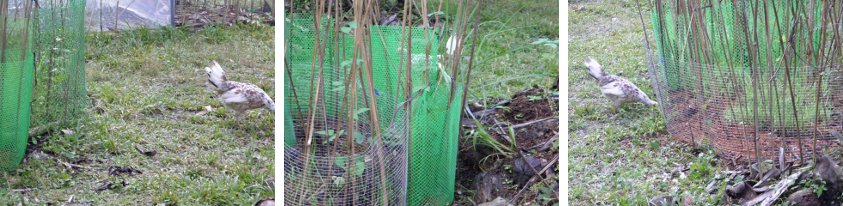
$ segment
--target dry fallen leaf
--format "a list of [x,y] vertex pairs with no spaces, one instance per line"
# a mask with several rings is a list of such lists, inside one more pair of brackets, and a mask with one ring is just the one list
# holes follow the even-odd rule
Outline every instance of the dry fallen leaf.
[[73,135],[74,133],[72,130],[68,129],[63,129],[61,130],[63,134],[68,135]]

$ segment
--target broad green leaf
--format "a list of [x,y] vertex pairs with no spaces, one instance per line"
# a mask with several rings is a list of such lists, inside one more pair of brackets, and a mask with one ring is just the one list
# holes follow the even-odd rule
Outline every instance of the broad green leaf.
[[319,130],[321,131],[316,131],[315,134],[325,136],[330,136],[334,135],[334,130]]
[[343,168],[347,165],[346,164],[348,157],[342,156],[337,156],[339,157],[335,157],[335,165]]
[[337,133],[336,134],[334,130],[320,130],[322,131],[317,131],[314,133],[320,135],[324,136],[329,137],[326,141],[323,141],[323,143],[328,143],[326,142],[332,141],[338,137],[344,135],[344,130],[341,130]]
[[350,60],[345,60],[343,61],[342,61],[340,65],[342,66],[340,67],[347,67],[351,65],[352,61]]
[[365,160],[364,156],[359,156],[355,158],[356,164],[355,162],[356,168],[356,172],[355,170],[357,176],[362,176],[363,173],[365,169]]
[[354,132],[354,138],[356,143],[358,144],[362,144],[365,139],[365,135],[361,134],[363,133],[358,132]]

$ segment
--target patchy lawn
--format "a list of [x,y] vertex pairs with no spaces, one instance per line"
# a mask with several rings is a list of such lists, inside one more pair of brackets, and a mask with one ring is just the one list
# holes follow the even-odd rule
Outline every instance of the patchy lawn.
[[[454,205],[474,205],[489,201],[499,196],[522,205],[559,205],[558,164],[548,165],[559,152],[558,145],[558,90],[552,87],[558,80],[559,68],[558,59],[559,1],[483,1],[478,15],[480,23],[477,35],[476,60],[468,96],[469,108],[475,112],[482,110],[493,111],[477,117],[477,128],[473,118],[468,115],[463,117],[464,133],[461,137],[458,159],[457,182]],[[522,127],[512,127],[528,122],[535,122]],[[530,170],[525,161],[534,166],[536,171]],[[544,174],[533,175],[546,167]],[[496,104],[505,100],[510,102],[503,104]],[[513,151],[526,151],[521,154]]]
[[[615,204],[644,204],[652,198],[660,195],[687,196],[698,204],[710,201],[703,189],[719,169],[714,163],[716,158],[709,149],[693,149],[667,135],[663,119],[657,107],[647,107],[641,104],[630,104],[625,106],[613,120],[609,113],[612,105],[601,93],[594,79],[587,74],[587,68],[581,63],[590,55],[603,65],[605,72],[625,77],[637,85],[646,93],[655,98],[647,70],[643,44],[643,33],[635,2],[627,1],[590,1],[569,4],[569,66],[568,127],[569,139],[569,200],[572,205]],[[652,34],[648,11],[645,7],[644,16],[648,32]]]
[[555,41],[558,46],[559,30],[559,1],[506,1],[483,1],[479,15],[480,23],[478,35],[478,45],[476,49],[476,65],[470,87],[469,100],[485,100],[492,97],[509,97],[519,91],[529,88],[534,85],[549,87],[556,82],[559,74],[558,53],[558,47],[545,44],[537,44],[541,40]]
[[228,79],[256,84],[273,96],[274,78],[273,26],[241,25],[230,27],[210,27],[194,32],[169,29],[151,30],[143,29],[118,33],[88,33],[87,38],[86,58],[87,88],[92,105],[84,120],[76,128],[67,128],[70,132],[54,132],[40,137],[31,137],[30,152],[16,171],[2,173],[6,180],[0,188],[10,195],[0,195],[1,202],[14,202],[25,201],[30,204],[148,205],[159,204],[196,205],[250,205],[263,198],[273,196],[274,119],[272,114],[265,110],[251,112],[246,120],[237,125],[232,111],[227,111],[206,87],[207,76],[202,68],[216,60],[225,68]]

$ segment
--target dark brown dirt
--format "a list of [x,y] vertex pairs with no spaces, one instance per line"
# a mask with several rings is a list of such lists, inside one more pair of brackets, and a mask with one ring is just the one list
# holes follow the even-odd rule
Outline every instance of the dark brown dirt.
[[552,105],[550,99],[545,97],[546,95],[544,90],[535,85],[534,84],[533,88],[516,93],[509,102],[509,110],[506,110],[501,114],[500,118],[514,124],[518,124],[545,117],[554,116],[558,116],[556,104]]
[[[788,129],[759,128],[757,136],[755,128],[749,123],[732,122],[723,118],[724,114],[733,101],[726,99],[704,102],[687,91],[671,92],[672,106],[664,112],[670,116],[666,126],[672,137],[684,142],[694,145],[711,145],[718,149],[719,155],[727,164],[732,162],[743,163],[754,161],[758,155],[763,159],[777,159],[779,155],[779,147],[785,146],[785,161],[795,161],[800,154],[799,147],[799,141],[801,137],[803,146],[802,153],[807,156],[813,151],[813,129],[803,128],[802,132],[780,132]],[[824,125],[817,128],[822,132],[817,134],[817,150],[826,150],[837,147],[830,133],[825,131],[834,127]],[[700,105],[708,105],[705,111]],[[752,140],[757,137],[757,141]]]
[[[457,197],[468,195],[475,195],[469,198],[478,203],[491,200],[499,196],[512,201],[521,201],[512,199],[519,190],[536,183],[529,184],[528,179],[535,177],[539,180],[546,178],[544,174],[534,174],[545,167],[556,154],[551,148],[554,141],[558,139],[558,101],[552,97],[554,93],[538,87],[534,87],[518,92],[509,99],[489,99],[485,107],[477,103],[469,103],[468,107],[474,116],[466,114],[463,118],[462,124],[465,135],[481,128],[503,145],[510,145],[510,128],[513,128],[517,148],[514,155],[510,158],[502,157],[497,151],[486,145],[468,142],[466,138],[460,138],[460,151],[457,164]],[[500,184],[500,179],[512,180],[511,183]],[[531,195],[522,193],[521,198]],[[558,171],[551,167],[550,171]],[[477,127],[478,120],[481,126]]]
[[558,119],[554,118],[549,119],[534,123],[533,125],[522,128],[516,130],[516,141],[518,144],[518,148],[523,149],[528,149],[533,148],[542,144],[546,144],[551,138],[558,135],[558,128],[559,126]]

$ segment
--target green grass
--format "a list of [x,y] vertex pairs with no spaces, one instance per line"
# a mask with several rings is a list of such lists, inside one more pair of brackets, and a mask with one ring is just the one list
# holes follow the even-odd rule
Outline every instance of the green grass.
[[[559,31],[558,15],[558,1],[511,1],[495,0],[493,1],[482,1],[478,14],[480,24],[478,28],[475,67],[472,73],[468,97],[470,101],[480,101],[498,97],[503,98],[534,85],[549,87],[556,81],[559,73],[558,54],[558,44],[551,43],[539,44],[540,40],[558,41]],[[447,1],[442,7],[444,12],[450,16],[455,16],[457,8],[456,3]],[[430,1],[432,11],[438,7],[439,1]],[[470,52],[470,47],[462,52],[467,56]],[[468,39],[465,44],[470,44],[472,40]],[[442,39],[443,45],[446,39]]]
[[[475,67],[471,75],[471,82],[469,86],[468,101],[473,102],[483,102],[493,99],[508,99],[517,92],[538,85],[544,88],[549,88],[558,80],[559,68],[558,60],[559,12],[558,1],[527,1],[523,0],[513,1],[494,0],[492,1],[482,1],[478,13],[478,18],[480,23],[478,28]],[[547,205],[558,204],[558,193],[553,191],[552,187],[558,187],[558,176],[552,176],[540,182],[536,182],[522,194],[520,202],[532,201],[532,205]],[[471,200],[471,194],[475,191],[464,191],[468,193],[456,194],[454,203],[462,205],[469,205],[482,203]],[[500,144],[507,147],[512,145],[505,141],[499,141],[495,143],[493,137],[478,138],[487,144]],[[443,6],[443,11],[453,17],[457,6],[452,4],[447,4]],[[464,50],[463,54],[468,55],[471,50]],[[462,138],[479,139],[476,137],[466,136]],[[472,40],[468,39],[465,43],[470,44]],[[438,5],[438,0],[430,4]],[[549,153],[558,153],[556,149]],[[492,104],[496,102],[486,102]]]
[[[273,30],[271,26],[243,26],[206,28],[195,33],[171,29],[151,30],[143,29],[115,34],[109,33],[87,34],[86,72],[88,94],[95,104],[78,126],[69,129],[72,133],[56,132],[45,138],[30,138],[41,147],[30,153],[16,171],[2,173],[6,181],[0,183],[0,197],[0,202],[16,202],[24,200],[31,204],[63,204],[68,202],[98,205],[167,204],[190,205],[248,205],[275,194],[271,184],[273,177],[274,115],[264,110],[254,111],[240,124],[235,124],[233,111],[226,111],[219,100],[206,88],[207,76],[202,68],[217,60],[226,70],[228,79],[256,84],[273,96],[274,73]],[[131,167],[143,173],[128,175],[110,175],[111,167]],[[137,151],[136,147],[157,152],[150,158]],[[101,186],[112,184],[111,189],[97,191]],[[206,106],[213,107],[213,112],[203,112]]]
[[493,97],[507,97],[516,92],[536,84],[549,88],[557,80],[559,68],[558,59],[558,47],[530,44],[542,38],[557,40],[559,27],[558,19],[559,11],[557,1],[498,1],[484,1],[479,12],[480,24],[478,34],[478,45],[476,49],[476,64],[470,87],[469,100],[478,100]]
[[[606,203],[625,205],[646,205],[646,201],[659,195],[690,196],[696,204],[716,203],[702,190],[720,168],[712,162],[715,158],[710,150],[694,150],[667,135],[663,118],[656,107],[647,107],[641,104],[626,104],[614,119],[609,118],[612,105],[600,92],[598,85],[588,74],[582,63],[590,55],[603,65],[606,72],[626,77],[655,99],[648,75],[642,40],[643,32],[634,1],[597,1],[569,4],[569,64],[567,68],[569,72],[569,126],[568,130],[569,136],[569,200],[572,205],[589,205]],[[690,168],[684,175],[670,173],[676,168]],[[645,22],[650,33],[652,28],[645,9]]]

